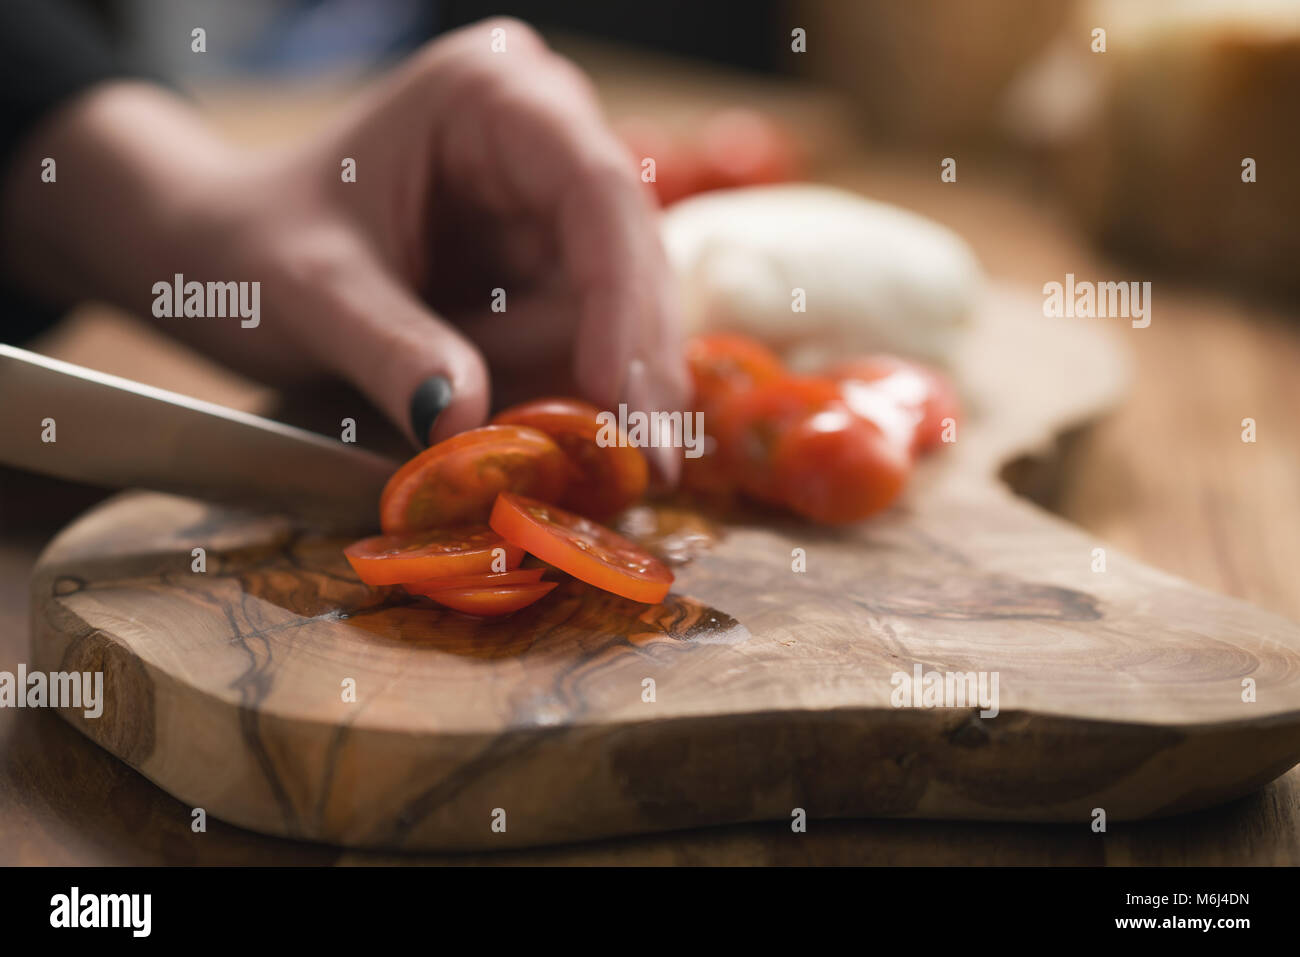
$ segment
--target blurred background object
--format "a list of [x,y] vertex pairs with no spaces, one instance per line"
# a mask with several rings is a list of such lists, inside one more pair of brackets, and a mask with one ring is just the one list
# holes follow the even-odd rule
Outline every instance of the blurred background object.
[[1004,91],[1025,62],[1035,56],[1069,17],[1074,0],[981,0],[975,4],[958,0],[857,0],[848,4],[837,0],[790,0],[788,20],[809,30],[808,54],[793,64],[803,74],[844,91],[856,103],[873,142],[926,147],[989,144],[996,140],[996,120]]
[[[300,74],[326,71],[353,63],[373,64],[406,53],[434,35],[492,16],[515,16],[543,29],[567,31],[760,71],[775,69],[782,44],[772,29],[780,4],[772,0],[753,0],[742,5],[692,0],[659,0],[652,4],[627,4],[596,0],[535,0],[495,3],[484,0],[84,0],[115,26],[131,52],[179,81],[250,71],[268,74]],[[203,27],[209,36],[206,56],[191,56],[188,39],[194,27]]]
[[[1300,184],[1291,172],[1300,142],[1293,106],[1300,101],[1300,3],[1295,0],[984,0],[978,4],[961,0],[756,0],[744,3],[668,0],[651,4],[615,4],[599,0],[538,0],[501,3],[467,0],[84,0],[116,31],[127,51],[184,87],[203,91],[215,82],[250,84],[262,78],[336,78],[378,68],[440,33],[491,15],[518,15],[565,44],[583,44],[599,58],[633,48],[670,54],[690,73],[689,62],[726,65],[749,74],[802,78],[832,93],[844,104],[844,127],[880,153],[973,157],[1012,176],[1024,171],[1020,156],[1042,163],[1046,178],[1035,182],[1101,247],[1137,264],[1271,296],[1299,290]],[[705,120],[673,117],[676,137],[692,138]],[[694,192],[668,172],[662,195],[670,200]],[[198,25],[207,30],[207,53],[192,53],[189,33]],[[656,91],[640,86],[641,111],[655,116]],[[791,31],[806,30],[806,53],[791,49]],[[647,127],[634,119],[628,131],[644,142]],[[1243,163],[1252,159],[1254,182],[1243,182]],[[702,104],[713,87],[696,81]],[[1096,30],[1105,30],[1105,51],[1097,49]],[[715,96],[709,110],[732,105]],[[821,135],[798,129],[801,140]]]
[[[1045,149],[1068,207],[1092,237],[1128,258],[1189,274],[1229,280],[1246,292],[1300,292],[1300,183],[1295,174],[1300,138],[1295,112],[1300,99],[1300,4],[1293,0],[1091,0],[1079,7],[1057,46],[1025,73],[1010,98],[1012,126],[1027,144]],[[1097,51],[1096,29],[1105,29],[1105,51]]]
[[[353,65],[367,66],[400,56],[437,32],[438,4],[423,0],[164,0],[96,0],[121,33],[126,51],[142,62],[183,83],[207,78],[245,74],[276,75],[308,75]],[[201,27],[206,33],[206,51],[199,56],[191,49],[191,31]]]

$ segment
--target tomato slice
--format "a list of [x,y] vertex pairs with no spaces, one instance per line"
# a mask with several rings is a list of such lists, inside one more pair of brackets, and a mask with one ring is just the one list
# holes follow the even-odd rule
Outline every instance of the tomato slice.
[[410,594],[429,595],[434,591],[451,588],[479,588],[521,584],[531,584],[539,582],[545,569],[539,568],[531,568],[497,572],[446,576],[413,582],[402,582],[402,588]]
[[425,450],[402,466],[387,483],[380,498],[381,529],[388,535],[486,521],[498,491],[520,491],[547,500],[557,500],[568,481],[570,469],[564,454],[548,436],[534,429],[511,425],[490,425],[461,433]]
[[787,376],[726,397],[714,417],[714,433],[721,459],[729,474],[742,490],[758,500],[782,505],[782,496],[776,485],[773,467],[776,446],[787,431],[814,411],[835,405],[840,399],[840,388],[834,381],[817,377]]
[[696,336],[689,340],[686,347],[686,360],[693,380],[696,407],[706,412],[706,419],[719,402],[727,396],[782,377],[784,370],[780,358],[763,344],[749,337],[737,334],[719,333]]
[[564,451],[572,468],[568,485],[558,502],[562,507],[598,519],[612,516],[637,500],[645,493],[648,481],[648,468],[643,454],[636,448],[628,446],[624,433],[602,426],[597,407],[575,399],[550,398],[531,401],[510,408],[498,414],[493,421],[498,424],[530,427],[546,434]]
[[375,536],[358,541],[344,548],[345,557],[363,582],[373,585],[386,585],[420,581],[441,576],[492,572],[494,559],[502,558],[507,569],[517,566],[523,557],[523,551],[486,526],[477,525],[392,536]]
[[960,416],[960,405],[954,388],[947,378],[934,370],[902,358],[886,355],[872,355],[859,357],[832,366],[825,374],[846,384],[845,399],[859,414],[876,419],[871,407],[871,393],[853,387],[853,383],[865,383],[892,399],[898,406],[911,413],[915,421],[912,445],[915,455],[941,445],[945,419],[952,418],[955,422]]
[[462,613],[482,617],[495,617],[510,614],[532,604],[555,588],[557,583],[553,582],[530,583],[483,587],[477,586],[449,588],[432,591],[425,596],[432,600]]
[[660,602],[667,594],[675,577],[668,568],[639,546],[597,523],[559,508],[520,495],[502,492],[497,498],[490,520],[491,527],[508,540],[544,561],[587,583],[631,600],[652,604]]
[[898,497],[910,472],[911,458],[908,446],[841,403],[814,412],[788,430],[779,441],[773,455],[774,485],[782,503],[794,512],[812,520],[829,524],[841,524],[859,521],[887,507]]

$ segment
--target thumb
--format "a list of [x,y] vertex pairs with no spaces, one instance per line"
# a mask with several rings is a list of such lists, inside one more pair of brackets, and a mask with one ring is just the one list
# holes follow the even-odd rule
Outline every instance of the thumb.
[[369,398],[421,448],[483,423],[489,410],[489,377],[484,360],[476,347],[419,299],[412,289],[367,256],[329,277],[323,301],[317,304],[309,334],[322,362],[352,383]]

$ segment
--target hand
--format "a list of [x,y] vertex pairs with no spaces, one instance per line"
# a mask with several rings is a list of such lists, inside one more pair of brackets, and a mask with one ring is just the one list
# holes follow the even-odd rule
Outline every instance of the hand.
[[[687,392],[672,279],[658,235],[656,213],[628,155],[604,123],[590,84],[573,65],[550,52],[530,28],[511,19],[471,25],[433,42],[367,91],[334,125],[308,141],[274,153],[246,155],[217,140],[185,106],[158,90],[126,83],[93,92],[59,113],[15,165],[5,196],[4,235],[26,235],[24,243],[6,242],[5,264],[42,292],[101,296],[148,315],[153,283],[181,272],[188,280],[261,281],[263,319],[255,330],[228,320],[158,320],[226,360],[268,378],[318,368],[350,379],[421,445],[484,423],[492,384],[501,398],[575,390],[601,408],[684,409]],[[410,420],[411,395],[435,374],[448,380],[452,397],[427,435],[415,435]],[[34,184],[41,155],[67,156],[58,186]],[[664,479],[676,479],[679,449],[651,459]],[[356,161],[356,182],[342,181],[343,159]],[[493,29],[504,30],[505,52],[492,52]],[[492,311],[494,290],[504,290],[505,312]]]

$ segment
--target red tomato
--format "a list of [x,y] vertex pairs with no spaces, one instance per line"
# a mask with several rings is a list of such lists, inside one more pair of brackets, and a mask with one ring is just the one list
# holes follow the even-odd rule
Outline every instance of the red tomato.
[[[703,165],[697,149],[683,142],[661,123],[645,117],[632,117],[616,123],[615,130],[634,156],[636,173],[655,195],[660,205],[666,206],[698,191],[702,187]],[[646,182],[645,177],[648,173],[647,160],[654,160],[654,181]]]
[[855,379],[846,379],[840,383],[843,402],[858,416],[874,424],[895,445],[906,450],[913,459],[920,453],[918,428],[923,417],[921,405],[900,401],[898,390],[882,387],[892,380],[893,376],[878,382],[866,382]]
[[[930,450],[941,443],[945,419],[957,420],[961,413],[955,390],[949,381],[938,372],[908,360],[888,355],[871,355],[849,360],[833,366],[824,373],[830,377],[846,383],[866,383],[890,398],[900,407],[910,412],[915,422],[913,448],[915,454]],[[845,391],[845,399],[855,410],[869,418],[877,418],[870,410],[875,404],[870,393],[850,387]]]
[[716,500],[728,499],[736,489],[715,434],[718,414],[725,401],[736,394],[783,377],[785,372],[780,359],[767,347],[757,340],[740,334],[714,333],[691,337],[686,346],[687,364],[693,380],[695,405],[704,415],[704,454],[697,458],[684,459],[681,480],[682,487]]
[[693,382],[696,407],[708,414],[724,397],[782,377],[785,373],[780,359],[766,346],[754,339],[740,334],[716,333],[696,336],[687,341],[686,358]]
[[508,540],[544,561],[589,584],[629,599],[652,604],[660,602],[667,594],[675,577],[670,570],[641,547],[599,524],[556,507],[520,495],[501,493],[494,506],[490,521],[492,528]]
[[345,556],[362,582],[373,585],[387,585],[420,581],[442,576],[486,573],[492,570],[494,558],[503,556],[506,569],[518,565],[523,555],[522,549],[509,543],[488,527],[479,525],[426,531],[394,536],[376,536],[353,543],[344,549]]
[[889,437],[877,425],[854,414],[846,405],[834,405],[812,413],[782,435],[774,452],[774,484],[782,503],[798,514],[821,523],[840,524],[859,521],[887,507],[900,494],[909,473],[911,461],[907,446]]
[[512,613],[534,603],[556,587],[556,582],[538,582],[530,584],[520,584],[483,587],[467,587],[449,588],[430,592],[426,597],[440,604],[466,614],[481,617],[496,617]]
[[736,489],[736,485],[719,450],[716,438],[706,432],[703,441],[703,454],[694,458],[684,458],[679,483],[680,487],[710,501],[714,505],[728,505]]
[[387,483],[380,498],[381,526],[386,535],[486,521],[498,491],[516,491],[535,495],[544,500],[557,500],[562,494],[571,472],[565,454],[548,436],[534,429],[518,426],[487,426],[458,434],[425,450],[402,466]]
[[522,584],[531,584],[540,581],[544,568],[531,568],[529,569],[516,569],[508,571],[445,576],[412,582],[402,582],[402,588],[409,593],[428,596],[435,591],[450,588],[480,588]]
[[567,489],[557,501],[561,506],[594,518],[603,519],[615,514],[640,498],[645,492],[648,481],[647,463],[640,450],[626,445],[626,437],[614,427],[616,444],[601,444],[601,437],[608,438],[598,418],[599,412],[593,405],[573,399],[552,398],[532,401],[515,406],[498,414],[493,421],[498,424],[531,427],[548,435],[565,453],[572,467]]
[[704,123],[699,138],[703,169],[703,189],[725,188],[786,182],[802,178],[803,174],[801,158],[793,138],[787,130],[763,114],[747,109],[729,109],[715,114]]
[[720,456],[729,474],[741,489],[758,500],[781,505],[781,495],[775,484],[774,457],[777,445],[786,432],[813,412],[839,403],[840,389],[836,383],[819,377],[787,376],[732,395],[724,399],[714,417],[712,433],[717,440]]

